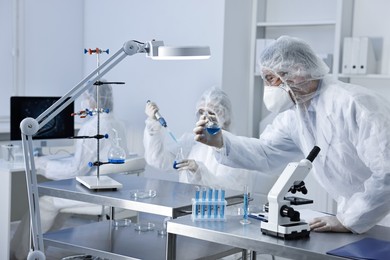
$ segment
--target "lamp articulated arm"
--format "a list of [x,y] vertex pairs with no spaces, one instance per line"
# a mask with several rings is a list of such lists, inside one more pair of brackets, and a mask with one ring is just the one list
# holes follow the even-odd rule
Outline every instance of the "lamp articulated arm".
[[[93,71],[56,102],[40,115],[36,119],[32,118],[26,118],[21,122],[20,127],[22,135],[22,143],[25,167],[29,208],[30,209],[31,235],[32,240],[31,243],[32,251],[29,252],[35,256],[29,255],[28,259],[44,259],[44,251],[42,231],[40,222],[39,197],[37,183],[35,163],[33,153],[33,147],[32,136],[36,133],[51,120],[56,116],[72,102],[120,62],[127,56],[131,56],[138,53],[145,53],[147,57],[154,59],[204,59],[210,57],[210,47],[165,47],[163,41],[156,41],[154,40],[144,43],[132,40],[124,43],[123,47],[115,53],[100,66]],[[37,254],[43,254],[42,258],[37,258]]]
[[30,117],[23,120],[20,125],[22,136],[22,143],[24,159],[30,216],[31,249],[30,253],[38,254],[40,251],[43,255],[44,249],[40,218],[39,203],[39,199],[35,163],[33,153],[33,147],[32,136],[36,134],[40,129],[56,116],[72,102],[126,57],[139,53],[146,53],[149,55],[155,55],[159,46],[163,46],[163,41],[155,41],[144,43],[136,41],[127,41],[121,48],[99,67],[93,71],[50,107],[35,119]]

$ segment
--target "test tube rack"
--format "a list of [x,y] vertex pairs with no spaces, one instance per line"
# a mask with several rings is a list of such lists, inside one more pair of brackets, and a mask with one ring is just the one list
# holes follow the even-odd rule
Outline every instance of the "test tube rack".
[[225,200],[198,200],[194,198],[192,200],[192,221],[226,221],[225,210],[227,205],[227,201]]

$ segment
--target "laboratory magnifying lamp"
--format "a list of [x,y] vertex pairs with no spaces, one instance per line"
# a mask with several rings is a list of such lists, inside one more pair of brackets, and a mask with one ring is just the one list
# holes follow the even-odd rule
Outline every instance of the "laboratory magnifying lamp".
[[[56,102],[40,115],[36,119],[32,118],[25,118],[20,124],[22,139],[22,144],[24,157],[26,178],[27,184],[28,200],[30,212],[32,243],[32,247],[34,255],[44,250],[39,209],[39,199],[36,174],[36,170],[33,152],[33,135],[37,133],[40,129],[56,116],[72,102],[126,57],[139,53],[145,53],[147,57],[158,60],[206,59],[210,57],[210,48],[205,46],[201,47],[194,46],[190,47],[176,47],[164,46],[163,41],[157,41],[153,40],[145,43],[133,40],[124,43],[123,47],[115,53],[105,62],[93,71]],[[79,181],[85,185],[91,185],[94,187],[100,183],[106,187],[119,184],[107,176],[83,176],[88,179],[79,178]],[[93,177],[92,181],[89,177]]]

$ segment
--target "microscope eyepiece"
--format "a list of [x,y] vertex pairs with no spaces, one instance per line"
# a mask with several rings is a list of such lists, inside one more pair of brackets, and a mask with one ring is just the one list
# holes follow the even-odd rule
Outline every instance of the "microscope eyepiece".
[[321,149],[317,146],[316,147],[315,145],[309,154],[306,159],[310,161],[311,162],[315,161],[314,160],[317,156]]

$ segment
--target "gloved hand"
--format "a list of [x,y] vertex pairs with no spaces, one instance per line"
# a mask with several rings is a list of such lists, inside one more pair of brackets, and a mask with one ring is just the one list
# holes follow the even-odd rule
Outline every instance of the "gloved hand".
[[178,162],[177,162],[175,166],[176,166],[177,170],[181,171],[186,170],[190,171],[194,173],[198,170],[199,167],[196,161],[194,160],[189,159],[185,159]]
[[155,114],[159,109],[157,105],[153,102],[148,102],[146,103],[145,112],[148,117],[149,118],[155,120],[157,120],[155,116]]
[[196,126],[193,130],[193,131],[195,135],[195,140],[204,144],[218,148],[222,148],[223,144],[223,139],[222,130],[217,133],[213,135],[208,134],[206,130],[205,129],[206,123],[207,125],[208,120],[205,115],[201,115],[199,120],[196,124]]
[[337,218],[336,216],[324,216],[326,217],[321,217],[315,218],[309,223],[310,227],[311,230],[317,232],[351,232],[351,231],[344,227],[341,223]]

